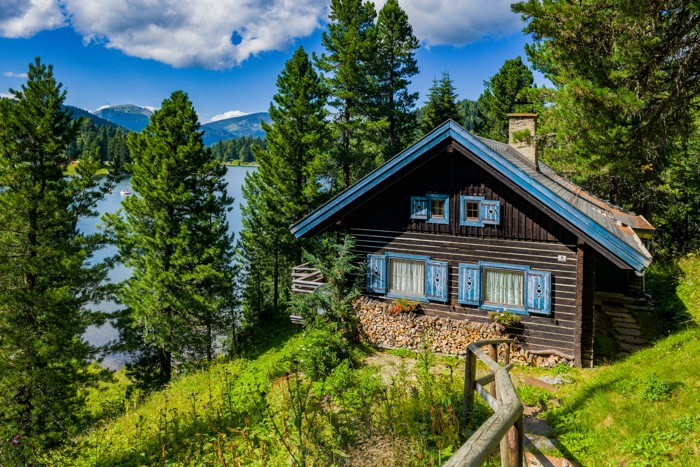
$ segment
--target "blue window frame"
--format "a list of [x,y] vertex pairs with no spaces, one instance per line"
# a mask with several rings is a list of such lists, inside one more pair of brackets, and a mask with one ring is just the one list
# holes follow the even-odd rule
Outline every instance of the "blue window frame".
[[432,260],[426,256],[387,253],[378,255],[367,255],[367,292],[385,295],[394,298],[408,298],[421,301],[427,301],[431,300],[446,302],[448,298],[448,266],[446,262]]
[[534,270],[527,266],[522,266],[488,262],[480,262],[476,264],[459,263],[458,292],[458,300],[459,304],[476,305],[485,310],[501,311],[507,310],[514,313],[525,314],[551,314],[551,272]]
[[441,194],[428,194],[424,196],[411,196],[411,219],[424,220],[428,223],[445,224],[449,223],[450,210],[449,205],[449,195]]
[[460,196],[460,225],[465,226],[472,226],[483,227],[486,225],[500,225],[500,200],[488,200],[481,196]]

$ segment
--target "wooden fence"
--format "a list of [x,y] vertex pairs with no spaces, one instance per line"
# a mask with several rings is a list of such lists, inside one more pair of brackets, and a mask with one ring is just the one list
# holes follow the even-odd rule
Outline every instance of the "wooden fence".
[[[464,418],[467,423],[473,411],[475,392],[479,394],[495,412],[459,449],[444,465],[450,467],[481,466],[500,444],[501,466],[506,467],[523,466],[523,406],[518,398],[509,374],[510,344],[514,341],[505,339],[479,341],[468,345],[466,355],[464,397]],[[477,357],[487,366],[491,373],[476,380],[476,361]],[[498,364],[498,344],[505,344],[504,359],[505,367]],[[488,346],[488,354],[480,348]]]

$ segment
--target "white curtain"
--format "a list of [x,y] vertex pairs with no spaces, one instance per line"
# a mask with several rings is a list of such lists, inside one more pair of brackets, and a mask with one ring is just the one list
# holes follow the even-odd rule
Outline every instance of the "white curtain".
[[524,273],[520,271],[516,271],[496,269],[485,269],[485,286],[484,301],[490,303],[516,306],[523,307],[524,287]]
[[425,263],[422,261],[417,261],[395,258],[391,258],[391,273],[390,292],[402,292],[421,295],[424,294],[424,287],[425,281],[424,277]]

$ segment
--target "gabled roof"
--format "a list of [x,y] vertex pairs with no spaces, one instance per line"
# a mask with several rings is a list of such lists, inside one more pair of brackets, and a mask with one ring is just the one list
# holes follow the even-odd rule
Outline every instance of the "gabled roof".
[[448,121],[341,193],[295,224],[291,226],[292,233],[298,238],[311,235],[334,221],[338,216],[363,200],[367,194],[391,179],[402,169],[429,153],[431,149],[450,138],[467,149],[495,172],[501,174],[537,204],[551,212],[556,219],[582,237],[602,254],[621,266],[641,272],[650,264],[652,258],[636,233],[653,231],[653,227],[642,217],[621,209],[595,197],[554,172],[551,168],[539,162],[539,172],[524,156],[506,144],[474,136],[453,121]]

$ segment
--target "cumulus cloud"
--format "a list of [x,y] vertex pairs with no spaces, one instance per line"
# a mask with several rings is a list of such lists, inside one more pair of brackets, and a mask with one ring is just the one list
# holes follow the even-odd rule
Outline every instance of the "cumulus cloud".
[[[283,49],[296,38],[308,36],[327,19],[329,0],[142,0],[2,0],[0,11],[0,36],[14,38],[31,36],[39,31],[68,25],[82,35],[85,43],[99,43],[131,56],[159,61],[177,67],[201,67],[213,69],[226,69],[239,65],[250,57],[263,52]],[[402,0],[401,4],[408,14],[416,35],[426,45],[464,45],[486,36],[497,37],[510,35],[522,27],[518,16],[510,11],[510,0]],[[386,0],[373,0],[379,9]]]
[[211,118],[210,122],[212,122],[225,119],[237,117],[248,115],[250,113],[237,110],[231,110],[214,116]]
[[14,95],[7,93],[0,93],[0,98],[14,99],[15,97]]
[[3,0],[0,10],[0,36],[11,38],[27,38],[42,30],[51,29],[63,26],[66,20],[64,13],[56,0]]
[[251,56],[266,51],[282,49],[295,38],[311,34],[320,24],[320,18],[326,7],[324,0],[204,0],[185,2],[178,0],[134,0],[127,2],[115,0],[63,0],[66,12],[70,15],[72,27],[83,35],[85,42],[103,42],[106,47],[118,49],[129,55],[159,61],[178,67],[201,67],[215,69],[226,69],[240,64]]
[[[510,6],[513,0],[458,0],[403,0],[399,3],[406,12],[413,27],[414,33],[421,42],[427,45],[444,45],[463,46],[484,37],[491,37],[496,38],[508,36],[522,29],[522,23],[518,14],[511,12]],[[386,0],[373,0],[378,9],[384,4]]]
[[3,73],[3,76],[13,78],[26,78],[28,77],[27,73],[20,73],[9,71]]

